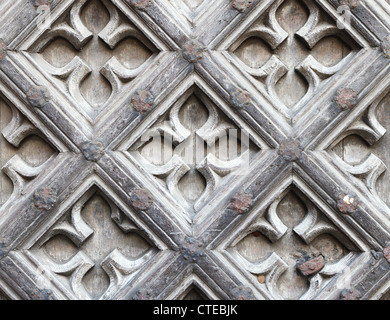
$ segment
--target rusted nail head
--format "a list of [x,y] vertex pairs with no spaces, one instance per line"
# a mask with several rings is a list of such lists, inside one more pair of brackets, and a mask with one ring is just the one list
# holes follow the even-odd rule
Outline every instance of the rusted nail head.
[[386,58],[390,59],[390,35],[388,36],[383,40],[381,44],[381,48],[383,53]]
[[233,195],[230,205],[232,209],[233,210],[239,214],[243,214],[247,212],[251,209],[253,202],[253,196],[251,193],[245,192],[238,192]]
[[302,153],[302,147],[301,147],[299,142],[295,140],[291,139],[287,139],[287,140],[281,142],[279,150],[279,155],[281,155],[285,160],[290,161],[294,161],[300,158]]
[[41,210],[47,211],[53,208],[55,204],[57,201],[57,190],[53,188],[48,186],[44,186],[36,191],[33,195],[33,200],[35,207]]
[[350,289],[343,289],[340,295],[341,300],[358,300],[360,299],[360,295],[356,290]]
[[44,107],[50,100],[50,94],[46,88],[42,86],[34,86],[29,89],[27,93],[27,98],[30,103],[33,107],[40,108]]
[[148,290],[144,289],[141,289],[137,291],[133,297],[132,300],[146,300],[144,301],[150,300],[154,300],[154,297],[152,293]]
[[255,300],[255,297],[251,288],[243,286],[238,286],[240,287],[235,288],[230,291],[230,294],[233,300]]
[[7,54],[7,46],[3,40],[1,38],[0,41],[0,60],[4,59]]
[[348,214],[353,214],[356,210],[359,204],[359,202],[356,196],[357,195],[349,194],[344,194],[340,196],[338,201],[337,204],[338,209],[341,213]]
[[351,8],[351,9],[355,9],[358,5],[358,0],[340,0],[339,3],[341,6],[345,5]]
[[242,90],[237,89],[232,95],[231,97],[233,105],[238,108],[243,108],[251,103],[251,97],[248,91]]
[[83,154],[87,160],[96,162],[100,160],[104,154],[104,146],[102,142],[98,141],[90,141],[85,143],[80,147],[83,153]]
[[33,5],[39,9],[42,10],[49,10],[51,5],[53,2],[53,0],[33,0]]
[[153,0],[130,0],[130,4],[135,8],[139,10],[145,10],[153,5]]
[[205,49],[204,47],[199,41],[195,40],[190,40],[190,41],[186,43],[183,47],[183,57],[188,61],[191,63],[195,63],[202,59]]
[[244,11],[252,6],[253,0],[232,0],[232,7],[240,12],[244,12]]
[[52,290],[48,289],[43,289],[35,288],[33,292],[32,293],[32,299],[35,300],[55,300]]
[[356,106],[357,102],[358,96],[357,92],[350,88],[343,88],[338,90],[336,98],[336,103],[339,108],[343,110],[348,110],[352,109]]
[[304,276],[310,276],[320,271],[325,265],[325,261],[323,257],[324,256],[318,256],[318,257],[308,260],[298,265],[297,266],[297,270]]
[[153,203],[153,199],[152,195],[148,190],[144,189],[136,189],[131,192],[130,196],[131,200],[131,203],[133,207],[134,208],[141,211],[146,211],[150,209]]
[[387,247],[383,250],[383,254],[386,260],[390,263],[390,246],[388,247]]
[[8,253],[7,249],[7,245],[1,240],[0,241],[0,259],[4,258]]
[[138,112],[142,114],[149,112],[152,108],[154,104],[154,97],[152,93],[146,90],[140,90],[142,91],[137,91],[134,95],[131,100],[131,106]]

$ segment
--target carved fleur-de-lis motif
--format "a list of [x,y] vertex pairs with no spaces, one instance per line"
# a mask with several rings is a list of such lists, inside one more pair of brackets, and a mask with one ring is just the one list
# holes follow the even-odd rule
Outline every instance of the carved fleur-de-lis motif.
[[[69,277],[71,289],[78,299],[88,300],[92,298],[105,299],[113,294],[135,275],[140,268],[156,254],[156,249],[152,247],[141,238],[132,239],[138,243],[138,254],[129,256],[129,241],[132,235],[139,234],[139,228],[123,214],[118,207],[109,200],[99,191],[93,188],[87,192],[72,206],[67,219],[61,219],[39,240],[37,256],[42,256],[42,251],[51,257],[55,256],[56,236],[61,235],[67,238],[72,242],[67,247],[61,246],[63,255],[69,254],[70,258],[59,261],[55,259],[43,259],[48,268],[56,275]],[[108,276],[108,283],[105,291],[96,293],[91,285],[87,286],[91,290],[87,290],[85,283],[85,276],[93,270],[97,271],[98,278],[103,279]],[[93,200],[98,202],[90,213],[84,213],[85,208]],[[109,206],[110,216],[105,215],[105,208]],[[103,229],[99,224],[105,225]]]
[[[267,210],[264,215],[259,215],[248,228],[238,236],[232,244],[233,250],[230,251],[236,261],[248,271],[257,277],[258,282],[265,287],[271,296],[276,299],[292,298],[311,299],[335,276],[339,275],[357,255],[355,246],[344,234],[321,213],[314,204],[296,189],[292,192],[287,189]],[[263,253],[255,259],[248,259],[242,253],[244,246],[239,243],[250,236],[260,241],[252,240],[263,247],[258,250]],[[292,196],[301,201],[306,208],[306,213],[302,216],[299,208],[289,207],[288,212],[285,216],[279,212],[279,206],[289,197],[288,202]],[[299,291],[299,296],[287,296]],[[294,290],[288,289],[289,283],[294,286]],[[285,292],[279,288],[287,286]]]
[[[192,209],[197,213],[219,186],[222,179],[244,168],[249,163],[252,152],[249,135],[239,128],[229,120],[225,119],[212,102],[199,90],[195,90],[192,96],[188,95],[187,100],[181,100],[172,107],[169,113],[165,116],[164,121],[159,121],[148,130],[130,149],[131,154],[142,164],[146,171],[156,177],[163,179],[169,192],[187,209]],[[182,194],[186,184],[191,186],[192,193],[188,196]]]
[[[52,76],[65,82],[67,90],[80,107],[93,119],[105,106],[109,105],[120,91],[124,84],[134,79],[143,70],[145,63],[152,55],[156,48],[148,40],[109,0],[77,0],[70,10],[70,19],[57,22],[33,45],[33,51],[38,52],[33,58]],[[126,48],[136,47],[141,54],[139,58],[134,58],[132,54],[124,51],[123,41],[131,41]],[[58,56],[58,50],[51,49],[57,47],[63,48],[63,58]],[[90,18],[99,19],[99,24],[89,24]],[[60,39],[62,42],[55,42],[55,46],[51,46],[51,43]],[[99,52],[99,59],[95,59],[95,52]],[[70,61],[64,62],[64,58],[69,56]],[[67,43],[63,42],[64,38]]]
[[[231,49],[241,61],[243,69],[255,78],[263,82],[267,91],[275,102],[281,105],[295,110],[318,89],[321,83],[336,74],[348,61],[347,57],[354,45],[336,25],[328,19],[314,2],[309,0],[300,1],[284,0],[278,0],[267,12],[265,16],[248,29],[245,33]],[[325,61],[326,52],[324,50],[333,50],[333,61]],[[342,48],[336,46],[342,38],[345,45],[351,44],[351,48],[346,47]],[[247,54],[258,56],[249,61]],[[244,48],[248,42],[252,49]],[[326,45],[319,43],[327,38]],[[257,52],[253,51],[257,48]]]

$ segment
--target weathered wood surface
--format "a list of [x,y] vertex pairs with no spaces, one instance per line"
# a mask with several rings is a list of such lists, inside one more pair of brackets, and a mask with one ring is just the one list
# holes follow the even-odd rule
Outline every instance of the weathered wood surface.
[[217,0],[213,1],[161,0],[19,0],[0,3],[0,249],[0,299],[390,299],[390,251],[389,136],[390,120],[390,0]]

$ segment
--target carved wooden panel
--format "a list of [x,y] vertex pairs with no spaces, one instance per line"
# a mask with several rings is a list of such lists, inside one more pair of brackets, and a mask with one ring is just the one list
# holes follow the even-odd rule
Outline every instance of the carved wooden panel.
[[389,183],[390,73],[390,4],[388,0],[55,0],[9,0],[0,3],[0,299],[131,299],[235,300],[302,299],[390,299],[390,208]]

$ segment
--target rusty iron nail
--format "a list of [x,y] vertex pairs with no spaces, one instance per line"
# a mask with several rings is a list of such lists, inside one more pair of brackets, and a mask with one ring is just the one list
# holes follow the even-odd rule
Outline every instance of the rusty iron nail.
[[184,58],[191,63],[195,63],[202,59],[204,54],[205,48],[199,41],[195,40],[189,40],[183,47],[183,51],[182,53]]
[[344,289],[343,291],[342,289],[340,296],[341,300],[358,300],[360,299],[360,295],[356,290],[352,289]]
[[232,300],[255,300],[255,297],[251,288],[243,286],[238,286],[230,291],[230,295],[232,298]]
[[51,5],[53,2],[53,0],[33,0],[33,5],[39,9],[44,10],[49,10]]
[[295,140],[292,139],[288,139],[281,142],[278,154],[283,157],[286,161],[294,161],[300,158],[302,154],[302,147],[301,147],[299,142]]
[[304,276],[310,276],[320,271],[325,265],[325,261],[322,255],[314,258],[297,265],[297,270]]
[[153,295],[149,290],[145,289],[141,289],[137,291],[133,297],[132,300],[142,300],[146,301],[150,300],[154,300],[154,296]]
[[51,96],[46,87],[40,86],[34,86],[29,89],[27,93],[27,98],[30,103],[33,107],[40,108],[44,107],[50,100]]
[[142,11],[146,10],[147,8],[152,6],[153,4],[153,0],[130,0],[130,4],[135,8]]
[[383,52],[385,57],[389,59],[390,59],[390,35],[388,36],[382,41],[381,46],[382,52]]
[[231,99],[234,107],[235,106],[237,108],[243,108],[247,106],[251,103],[251,97],[248,91],[238,89],[236,90],[235,90],[231,96]]
[[383,254],[386,260],[390,263],[390,246],[389,246],[385,248],[384,247]]
[[231,209],[240,214],[242,214],[246,213],[251,209],[253,202],[253,196],[251,193],[242,191],[234,194],[232,198],[230,203]]
[[353,89],[349,88],[342,88],[338,90],[335,100],[338,107],[344,111],[352,109],[356,106],[358,98],[358,94]]
[[244,11],[252,6],[253,0],[232,0],[231,3],[232,3],[232,7],[240,12],[244,12]]
[[183,244],[180,250],[182,255],[182,257],[185,261],[190,263],[194,263],[198,262],[199,259],[205,256],[205,252],[203,250],[203,243],[195,238],[189,237],[183,242]]
[[145,90],[139,90],[141,91],[137,91],[131,99],[131,106],[138,112],[142,114],[144,114],[148,112],[153,108],[154,102],[154,98],[153,94],[149,91]]
[[52,290],[48,289],[43,289],[35,288],[31,295],[33,300],[55,300]]
[[55,204],[57,201],[57,190],[51,187],[47,186],[44,186],[39,189],[33,194],[33,200],[35,207],[41,210],[48,211],[53,208]]
[[340,212],[346,214],[353,214],[356,210],[359,204],[359,202],[355,194],[344,194],[339,197],[339,199],[337,203],[337,207]]
[[345,5],[352,9],[355,9],[358,5],[358,0],[340,0],[339,3],[341,6]]
[[131,204],[135,210],[146,211],[150,209],[152,207],[153,201],[153,197],[151,193],[148,190],[144,189],[134,189],[130,194]]
[[85,158],[89,161],[97,162],[98,161],[103,157],[104,153],[104,146],[102,142],[98,141],[89,141],[85,143],[80,147]]
[[6,57],[7,53],[7,46],[3,40],[1,38],[0,40],[0,61],[4,59]]
[[7,256],[8,253],[7,246],[2,240],[0,243],[0,259],[5,258],[3,257]]

